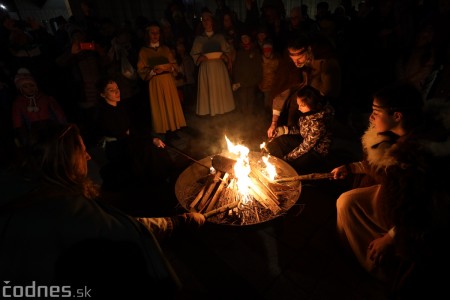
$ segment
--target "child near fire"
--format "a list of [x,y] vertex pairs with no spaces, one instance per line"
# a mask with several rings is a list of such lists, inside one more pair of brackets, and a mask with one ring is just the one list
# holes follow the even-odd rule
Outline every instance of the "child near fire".
[[332,138],[331,124],[334,116],[334,109],[323,97],[318,90],[310,86],[305,86],[296,93],[298,108],[300,112],[300,116],[298,120],[298,125],[292,126],[280,126],[276,128],[276,134],[274,139],[268,143],[267,147],[271,155],[282,158],[292,165],[298,174],[307,174],[317,172],[324,172],[328,169],[327,158],[329,154],[331,146]]

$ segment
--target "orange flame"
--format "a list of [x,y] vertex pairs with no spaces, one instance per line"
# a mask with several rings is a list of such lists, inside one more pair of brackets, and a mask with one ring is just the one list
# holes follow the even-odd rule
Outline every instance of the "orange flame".
[[269,155],[267,156],[263,156],[262,159],[266,166],[266,168],[265,170],[270,180],[274,180],[277,174],[276,171],[275,165],[269,162]]
[[249,175],[251,170],[249,160],[249,148],[242,145],[235,145],[225,136],[226,142],[227,140],[228,151],[236,155],[237,155],[236,163],[234,166],[234,173],[237,180],[237,184],[238,190],[242,197],[244,205],[249,199],[249,185],[251,181]]
[[[249,148],[238,144],[234,144],[225,136],[226,141],[227,143],[228,151],[236,155],[237,156],[236,163],[234,167],[234,173],[237,180],[236,184],[240,195],[241,195],[244,204],[250,200],[249,193],[250,185],[252,184],[249,175],[251,171],[249,160]],[[276,175],[276,170],[275,165],[271,164],[269,161],[270,154],[262,157],[263,161],[266,165],[265,172],[270,180],[274,180]],[[260,145],[262,150],[265,146],[265,142]]]

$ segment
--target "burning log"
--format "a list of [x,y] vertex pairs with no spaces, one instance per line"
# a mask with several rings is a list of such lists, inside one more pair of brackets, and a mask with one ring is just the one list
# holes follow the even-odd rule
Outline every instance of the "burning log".
[[200,191],[198,193],[194,200],[190,203],[189,208],[190,211],[197,212],[196,207],[200,200],[202,200],[205,193],[207,189],[214,180],[215,177],[214,174],[209,173],[205,178],[207,179],[202,178],[197,181],[200,182],[206,181],[202,184],[202,187]]
[[275,203],[279,204],[278,200],[276,200],[278,198],[274,191],[270,188],[268,179],[258,170],[254,168],[252,168],[251,173],[252,177],[258,180],[259,185],[261,185],[267,193],[271,195],[272,199],[275,199]]
[[272,211],[272,213],[277,214],[278,214],[281,209],[278,205],[279,203],[276,197],[272,199],[271,195],[266,193],[261,189],[261,185],[258,184],[255,179],[251,178],[250,190],[253,191],[252,196],[262,205]]
[[[297,184],[294,185],[290,184],[284,184],[276,182],[265,175],[261,169],[257,164],[256,164],[252,166],[251,173],[254,176],[268,189],[270,190],[273,195],[275,195],[275,198],[278,199],[283,195],[287,195],[294,192],[298,189],[299,185]],[[280,170],[279,172],[278,170],[277,174],[281,174]]]
[[[212,159],[212,167],[217,170],[217,172],[212,182],[209,182],[208,187],[204,186],[190,206],[195,206],[199,201],[198,208],[199,212],[205,211],[207,213],[213,210],[222,194],[224,194],[225,201],[222,202],[222,207],[224,207],[230,203],[238,202],[241,200],[237,190],[236,179],[234,176],[234,167],[236,163],[236,160],[220,155],[215,155]],[[281,212],[280,203],[278,199],[280,195],[273,191],[270,185],[275,186],[281,186],[286,190],[285,186],[277,183],[270,182],[258,168],[253,168],[249,175],[250,181],[249,191],[251,196],[265,209],[269,210],[275,215]],[[232,192],[222,193],[223,189],[228,184]],[[260,218],[255,207],[256,219]],[[216,184],[220,180],[222,181],[216,190]],[[220,178],[222,171],[225,171],[223,178]],[[228,183],[229,176],[232,177],[231,181]]]
[[228,173],[232,175],[234,174],[234,165],[236,164],[236,160],[231,159],[221,155],[214,155],[212,159],[212,165],[214,169],[219,170],[225,173]]
[[234,201],[218,208],[205,213],[203,217],[208,218],[227,211],[236,207],[240,204],[240,201]]
[[210,202],[209,203],[208,207],[206,208],[206,212],[208,212],[212,210],[212,209],[215,205],[218,199],[218,198],[221,194],[224,187],[225,186],[228,184],[229,173],[225,173],[219,186],[214,194],[214,195]]
[[203,185],[202,189],[200,191],[197,195],[195,199],[191,202],[189,206],[190,210],[196,212],[196,211],[195,207],[202,198],[204,194],[206,189],[206,185]]
[[[204,170],[197,164],[193,164],[181,174],[177,182],[175,191],[180,202],[187,210],[202,212],[212,223],[234,225],[250,225],[271,220],[289,209],[297,200],[301,190],[301,181],[295,182],[279,183],[271,180],[266,172],[266,164],[262,162],[260,153],[252,152],[249,157],[250,172],[241,180],[240,174],[235,173],[235,165],[240,162],[231,158],[226,154],[205,157],[199,162],[205,165],[211,165],[218,173],[205,176]],[[283,161],[274,159],[272,163],[277,167],[277,173],[280,178],[298,175],[293,168]],[[240,190],[240,184],[246,184],[247,190]]]
[[292,181],[308,180],[327,179],[333,178],[333,174],[329,173],[311,173],[313,174],[302,175],[290,177],[287,177],[274,180],[275,183],[280,183]]
[[252,173],[254,177],[258,178],[259,180],[265,184],[270,184],[270,180],[257,168],[252,166],[251,173]]
[[212,182],[209,184],[208,188],[202,197],[198,205],[198,211],[201,212],[205,209],[209,202],[210,198],[210,196],[215,188],[217,184],[220,180],[222,173],[221,171],[217,171],[213,178]]

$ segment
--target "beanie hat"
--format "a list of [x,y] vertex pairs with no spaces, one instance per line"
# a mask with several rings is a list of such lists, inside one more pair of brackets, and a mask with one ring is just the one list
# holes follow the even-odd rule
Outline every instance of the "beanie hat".
[[34,83],[36,86],[37,84],[35,80],[29,71],[29,70],[25,68],[22,68],[18,70],[16,75],[14,81],[16,88],[20,90],[22,86],[26,83]]

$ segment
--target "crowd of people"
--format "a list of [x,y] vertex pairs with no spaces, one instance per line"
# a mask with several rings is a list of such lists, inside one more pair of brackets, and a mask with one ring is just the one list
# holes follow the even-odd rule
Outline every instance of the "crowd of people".
[[[266,1],[258,8],[258,1],[246,0],[246,17],[242,21],[224,1],[219,1],[215,12],[203,6],[197,19],[189,19],[182,1],[171,1],[161,22],[143,17],[120,25],[107,18],[99,19],[84,9],[82,18],[60,19],[57,32],[49,33],[34,20],[20,21],[1,11],[0,93],[1,99],[2,167],[11,171],[15,180],[26,186],[20,195],[10,195],[1,202],[0,275],[20,279],[65,280],[68,276],[60,268],[74,247],[87,247],[83,243],[126,242],[126,251],[135,251],[148,268],[140,269],[142,276],[151,280],[160,288],[177,287],[177,281],[159,248],[155,235],[189,224],[202,225],[205,221],[204,215],[191,213],[159,218],[135,218],[105,206],[100,200],[103,192],[116,190],[124,182],[147,176],[156,184],[164,183],[174,163],[164,149],[177,136],[177,132],[190,126],[185,114],[192,112],[206,122],[219,115],[238,114],[240,118],[267,123],[268,151],[292,165],[299,174],[330,172],[336,180],[354,176],[354,185],[337,199],[337,232],[343,244],[369,273],[392,286],[397,296],[406,297],[419,290],[415,283],[420,281],[433,289],[438,277],[425,275],[448,265],[440,238],[449,231],[449,194],[442,168],[448,161],[448,118],[431,109],[438,98],[441,109],[448,109],[450,93],[448,89],[450,8],[442,1],[418,2],[413,5],[393,8],[388,1],[361,1],[356,9],[346,0],[332,14],[326,1],[317,3],[315,18],[310,18],[307,5],[293,7],[287,14],[282,1]],[[333,141],[349,132],[362,143],[363,161],[339,165],[330,164]],[[109,161],[100,172],[104,184],[99,188],[88,178],[87,161],[91,158],[86,149],[100,145]],[[409,20],[396,19],[396,9],[407,9]],[[58,245],[52,241],[61,235],[68,239]],[[48,244],[36,241],[45,231]],[[25,237],[20,244],[14,237],[18,235]],[[47,260],[37,258],[48,251]]]

